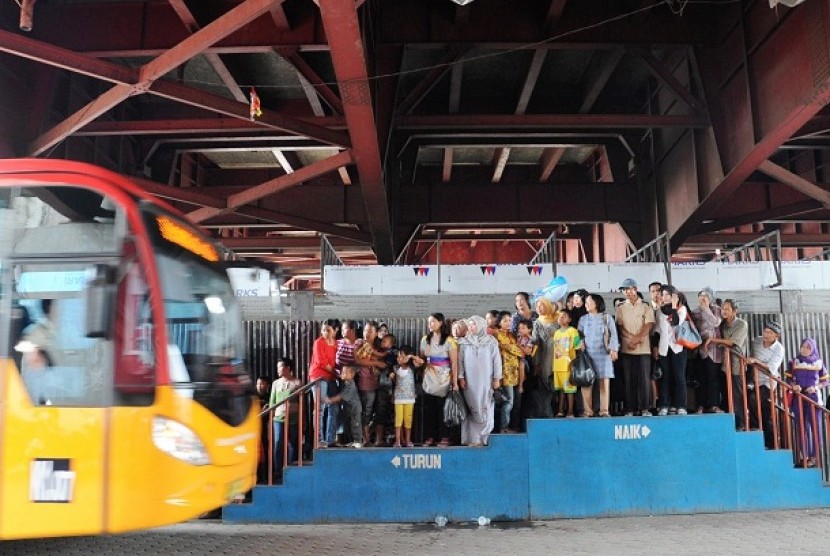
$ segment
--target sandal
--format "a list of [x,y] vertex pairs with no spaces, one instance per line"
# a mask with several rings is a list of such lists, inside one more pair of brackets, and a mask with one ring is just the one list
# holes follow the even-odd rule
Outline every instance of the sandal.
[[423,447],[429,447],[434,446],[434,440],[431,438],[429,438],[420,445]]
[[558,412],[555,417],[558,418],[564,418],[565,416],[565,414],[561,412]]
[[610,417],[610,413],[607,411],[600,411],[598,415],[601,419],[602,418]]
[[449,439],[445,438],[444,437],[437,445],[437,446],[442,447],[447,447],[451,444],[450,443]]

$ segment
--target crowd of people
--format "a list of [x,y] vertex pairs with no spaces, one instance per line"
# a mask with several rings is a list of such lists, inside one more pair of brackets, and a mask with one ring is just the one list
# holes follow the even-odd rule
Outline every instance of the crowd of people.
[[[308,379],[321,385],[313,389],[318,447],[412,446],[487,445],[491,434],[523,432],[529,418],[604,418],[612,415],[645,417],[725,412],[729,407],[727,380],[732,381],[732,407],[749,407],[750,428],[763,430],[767,447],[773,446],[769,399],[777,383],[768,377],[781,378],[784,355],[779,322],[766,322],[761,337],[749,338],[748,323],[740,317],[735,299],[718,300],[710,287],[701,288],[693,308],[684,294],[671,285],[651,282],[646,300],[634,279],[625,280],[610,312],[602,295],[579,289],[560,301],[517,292],[513,311],[493,310],[484,315],[449,321],[440,312],[429,315],[426,332],[416,346],[401,345],[385,325],[368,320],[360,332],[355,321],[325,321],[313,346]],[[805,337],[799,354],[788,363],[782,379],[817,403],[820,389],[828,383],[827,370],[814,339]],[[301,386],[290,359],[284,357],[278,364],[279,378],[271,385],[268,403],[273,407]],[[283,463],[283,443],[289,441],[288,462],[297,454],[297,433],[284,430],[285,410],[273,414],[274,461]],[[571,368],[579,354],[586,354],[595,377],[590,385],[572,384]],[[458,424],[444,419],[445,405],[462,394],[466,417]],[[802,431],[805,445],[797,448],[815,465],[812,431]],[[699,334],[699,346],[689,345],[680,329],[691,328]],[[736,427],[745,428],[743,411],[735,411]],[[754,410],[756,396],[761,398],[761,414]],[[730,365],[724,365],[724,354],[731,356]],[[812,418],[799,420],[807,428]]]

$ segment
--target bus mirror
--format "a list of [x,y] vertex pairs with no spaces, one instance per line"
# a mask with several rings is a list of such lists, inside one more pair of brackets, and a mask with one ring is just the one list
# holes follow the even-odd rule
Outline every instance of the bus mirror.
[[85,336],[91,338],[105,338],[109,336],[112,320],[114,295],[115,291],[114,278],[114,267],[98,263],[89,269],[89,278],[84,292],[86,313],[85,327]]

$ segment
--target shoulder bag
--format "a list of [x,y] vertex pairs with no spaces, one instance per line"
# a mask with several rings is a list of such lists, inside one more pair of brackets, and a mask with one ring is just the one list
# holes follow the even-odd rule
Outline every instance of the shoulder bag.
[[676,342],[685,348],[691,350],[698,348],[702,343],[702,338],[691,319],[687,313],[686,319],[677,326],[674,330]]

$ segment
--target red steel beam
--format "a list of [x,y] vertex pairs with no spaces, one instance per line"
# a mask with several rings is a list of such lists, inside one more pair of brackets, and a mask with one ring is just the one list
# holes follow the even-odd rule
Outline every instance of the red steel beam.
[[540,165],[541,169],[540,173],[539,182],[543,182],[547,181],[561,158],[565,151],[566,150],[562,147],[545,148],[540,159]]
[[335,170],[352,162],[352,154],[349,150],[342,152],[299,169],[295,172],[278,177],[228,197],[227,203],[225,208],[206,207],[192,212],[187,215],[192,222],[198,223],[221,214],[231,212],[237,208],[275,194],[286,189],[300,184],[306,181]]
[[698,99],[681,83],[677,79],[669,68],[659,61],[649,52],[642,49],[639,53],[641,58],[644,60],[655,76],[672,91],[686,104],[696,112],[704,112],[706,108],[702,102]]
[[[315,249],[319,251],[321,243],[321,237],[309,237],[281,236],[276,235],[272,236],[253,237],[233,238],[222,238],[220,241],[227,247],[238,250],[243,249]],[[335,247],[352,247],[361,246],[364,244],[343,238],[335,237],[329,239],[330,243]]]
[[354,0],[327,0],[319,7],[331,52],[332,60],[343,104],[344,112],[349,129],[355,161],[358,171],[376,256],[381,264],[393,264],[394,258],[391,224],[377,133],[374,120],[364,49]]
[[278,48],[274,50],[283,58],[294,67],[300,77],[305,79],[328,105],[337,114],[343,114],[343,108],[342,101],[305,60],[299,53],[296,48]]
[[792,172],[782,167],[767,160],[765,160],[759,165],[758,170],[769,176],[811,198],[820,202],[824,208],[830,208],[830,192]]
[[34,140],[29,146],[29,155],[37,156],[61,141],[66,137],[129,97],[141,93],[150,87],[154,81],[222,38],[242,27],[266,11],[275,0],[245,0],[244,2],[142,67],[139,71],[139,82],[133,86],[121,85],[115,86]]
[[[204,53],[204,55],[219,77],[237,101],[246,102],[248,99],[227,67],[217,53]],[[187,6],[184,0],[168,0],[170,5],[174,10],[182,21],[186,28],[190,33],[194,33],[201,27],[190,10]]]
[[[211,134],[266,132],[271,127],[264,127],[257,122],[230,117],[220,117],[216,118],[200,118],[149,120],[134,120],[100,121],[91,122],[73,134],[76,136],[147,135],[179,135],[187,133]],[[325,127],[336,128],[345,127],[345,120],[341,117],[310,118],[297,117],[297,121]]]
[[[253,207],[238,207],[233,213],[262,221],[289,225],[294,227],[339,237],[363,244],[371,244],[371,235],[352,228],[336,226],[336,225],[281,212]],[[194,188],[181,188],[165,185],[146,179],[130,176],[130,179],[136,182],[146,191],[158,197],[174,201],[187,203],[203,207],[210,207],[223,210],[227,205],[227,200],[201,193]],[[227,227],[234,227],[235,223],[228,223]]]
[[699,226],[697,232],[703,234],[717,231],[729,228],[771,220],[789,219],[803,216],[808,213],[821,210],[823,207],[820,202],[813,200],[809,200],[800,202],[739,215],[715,219],[711,222],[704,223]]
[[[777,82],[778,72],[793,68],[788,59],[813,60],[830,58],[830,25],[828,0],[807,3],[795,10],[763,41],[763,45],[748,62],[754,73],[749,85],[753,100],[752,111],[759,114],[751,114],[753,120],[763,122],[763,136],[751,147],[743,151],[722,179],[674,231],[670,240],[671,251],[675,252],[718,207],[732,196],[745,180],[785,142],[803,127],[830,102],[830,72],[813,72],[811,63],[801,64],[805,71],[789,74],[792,78],[787,83],[786,93],[782,93],[782,83]],[[719,123],[725,128],[736,124],[732,120]],[[726,113],[726,118],[733,117],[737,109]],[[785,51],[788,55],[787,59],[782,58]]]
[[[725,232],[723,233],[715,233],[695,235],[689,237],[685,244],[694,245],[719,245],[740,246],[758,239],[764,233],[741,233]],[[812,234],[806,233],[795,233],[793,234],[780,234],[782,246],[791,247],[823,247],[830,246],[830,234],[824,234],[816,233]]]
[[[371,246],[371,235],[351,227],[345,227],[278,211],[249,206],[237,208],[234,213],[264,221],[289,225],[294,227],[348,239]],[[230,223],[229,227],[234,226]]]
[[396,128],[402,130],[442,130],[447,129],[456,131],[460,128],[468,129],[519,128],[565,128],[642,129],[672,127],[695,128],[704,128],[710,125],[707,117],[695,115],[604,114],[541,114],[519,115],[491,114],[463,114],[455,115],[398,116]]
[[456,45],[452,45],[443,56],[424,76],[402,101],[398,105],[397,113],[404,114],[410,114],[434,87],[446,73],[469,49],[469,47]]
[[[138,90],[139,72],[136,70],[80,54],[20,35],[0,30],[0,50],[22,57],[120,85],[135,85],[134,89]],[[245,121],[247,126],[250,121],[248,105],[176,83],[163,81],[157,81],[149,85],[149,89],[141,91],[201,108],[213,112],[227,115]],[[262,117],[257,120],[256,124],[265,128],[276,129],[322,141],[337,146],[349,146],[348,136],[344,133],[313,124],[302,118],[293,118],[264,109]]]
[[626,51],[620,47],[607,53],[600,68],[591,79],[586,89],[585,97],[578,111],[581,114],[589,113],[594,105],[597,99],[620,62]]

